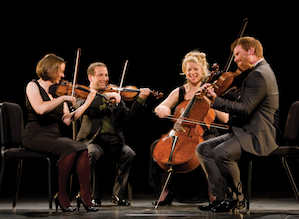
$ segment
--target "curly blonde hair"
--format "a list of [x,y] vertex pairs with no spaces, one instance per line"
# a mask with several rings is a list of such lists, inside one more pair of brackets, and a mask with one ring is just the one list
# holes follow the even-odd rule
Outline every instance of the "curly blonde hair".
[[182,62],[182,68],[183,74],[186,74],[186,67],[188,62],[192,62],[196,63],[201,66],[201,67],[203,71],[202,78],[201,80],[203,81],[209,74],[209,69],[208,71],[209,65],[206,59],[206,54],[197,50],[194,50],[186,54]]

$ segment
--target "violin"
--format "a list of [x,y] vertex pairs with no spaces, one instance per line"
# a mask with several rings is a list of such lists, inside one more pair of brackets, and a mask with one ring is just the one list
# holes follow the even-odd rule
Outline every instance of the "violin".
[[[134,86],[127,86],[120,89],[115,85],[111,84],[109,84],[105,90],[101,92],[97,92],[96,95],[99,96],[104,97],[107,103],[111,105],[115,103],[115,99],[109,99],[103,94],[110,92],[119,92],[119,90],[122,90],[120,94],[124,100],[126,100],[131,101],[135,99],[140,91],[141,90]],[[66,95],[70,95],[72,94],[73,84],[70,82],[66,80],[61,80],[59,84],[50,86],[50,93],[56,97]],[[74,87],[74,97],[75,97],[82,100],[86,100],[87,96],[89,95],[90,91],[89,87],[88,87],[84,85],[80,85],[76,84]],[[163,97],[163,93],[156,91],[151,91],[151,94],[157,98],[158,99]]]
[[[71,95],[72,93],[73,88],[73,84],[70,82],[66,80],[61,80],[59,84],[53,85],[50,88],[50,93],[56,97],[66,95]],[[86,100],[87,96],[89,95],[90,91],[89,87],[82,85],[78,85],[77,83],[74,87],[74,97],[78,98],[79,99]],[[96,95],[99,96],[103,97],[108,101],[107,97],[104,95],[97,92]]]
[[[111,84],[109,84],[104,91],[101,92],[101,94],[104,94],[110,92],[120,92],[120,94],[124,100],[132,101],[132,100],[136,99],[137,96],[140,91],[141,90],[134,86],[127,86],[120,88],[118,86]],[[163,97],[164,96],[162,92],[159,92],[154,90],[152,91],[151,89],[150,93],[155,97],[158,99]]]
[[[59,84],[57,84],[50,86],[49,91],[50,92],[52,96],[57,97],[65,95],[73,96],[79,99],[86,100],[90,92],[90,91],[89,87],[82,85],[80,85],[76,84],[77,76],[79,65],[79,61],[81,54],[81,48],[78,48],[77,51],[76,61],[75,65],[74,78],[73,83],[70,82],[66,80],[61,80]],[[105,98],[107,103],[108,102],[109,102],[108,98],[100,93],[96,93],[97,96],[100,96]],[[71,112],[75,110],[71,105],[72,104],[68,103],[69,108]]]

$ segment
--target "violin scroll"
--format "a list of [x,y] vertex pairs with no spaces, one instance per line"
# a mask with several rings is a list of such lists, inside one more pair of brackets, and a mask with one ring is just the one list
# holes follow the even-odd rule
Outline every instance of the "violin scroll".
[[156,100],[157,99],[163,98],[164,94],[161,92],[153,90],[151,93],[155,98],[156,96]]
[[218,64],[216,63],[215,62],[212,66],[211,70],[212,68],[212,71],[210,73],[209,78],[208,76],[207,82],[212,82],[216,80],[217,80],[217,78],[213,80],[214,76],[219,76],[224,72],[219,70],[220,68]]

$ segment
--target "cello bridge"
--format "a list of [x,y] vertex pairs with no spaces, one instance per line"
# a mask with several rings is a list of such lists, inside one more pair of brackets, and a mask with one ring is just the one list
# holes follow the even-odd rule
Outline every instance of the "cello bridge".
[[186,132],[186,130],[182,127],[184,126],[179,125],[175,125],[174,130],[178,132]]

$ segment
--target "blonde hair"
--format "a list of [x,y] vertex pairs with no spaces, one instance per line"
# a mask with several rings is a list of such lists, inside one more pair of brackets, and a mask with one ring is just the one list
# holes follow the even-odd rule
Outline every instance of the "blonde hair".
[[192,62],[196,63],[202,67],[203,72],[201,80],[203,81],[209,74],[209,69],[208,71],[209,65],[206,59],[206,54],[197,50],[194,50],[186,54],[182,62],[182,68],[183,74],[186,74],[186,67],[188,62]]
[[49,80],[52,82],[56,79],[58,72],[59,67],[62,63],[66,63],[66,61],[62,58],[54,54],[50,53],[50,54],[45,55],[38,63],[36,67],[36,73],[38,77],[46,81]]
[[95,62],[91,64],[90,64],[87,70],[87,75],[91,75],[94,76],[95,74],[94,68],[98,66],[107,68],[108,69],[106,65],[102,62]]

